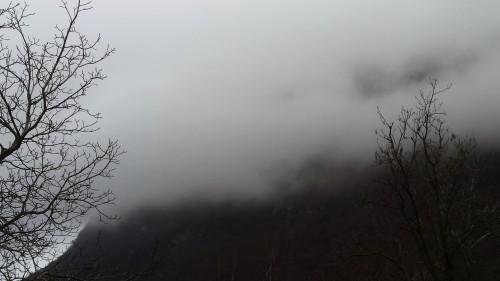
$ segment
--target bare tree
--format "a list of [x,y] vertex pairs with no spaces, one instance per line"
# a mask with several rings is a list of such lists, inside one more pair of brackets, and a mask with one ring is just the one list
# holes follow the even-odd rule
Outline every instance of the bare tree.
[[446,114],[438,100],[440,94],[450,89],[451,84],[440,90],[436,79],[429,79],[429,92],[420,91],[415,108],[403,107],[395,121],[388,121],[379,109],[378,113],[382,126],[376,133],[378,137],[378,148],[375,154],[376,164],[385,170],[385,176],[381,181],[386,191],[385,198],[374,203],[394,212],[397,216],[388,220],[391,227],[402,231],[404,238],[393,235],[394,252],[376,252],[380,257],[393,263],[407,280],[479,280],[473,277],[473,270],[476,260],[475,249],[494,233],[499,221],[499,204],[488,202],[476,185],[476,178],[479,167],[477,144],[472,136],[459,137],[452,133],[445,124]]
[[43,42],[27,33],[27,20],[31,15],[26,4],[10,4],[0,11],[0,229],[0,280],[20,280],[37,270],[60,253],[60,245],[79,230],[83,217],[93,210],[103,219],[113,218],[102,212],[102,207],[112,203],[114,198],[109,190],[101,190],[93,185],[96,178],[109,178],[123,151],[117,142],[110,140],[104,144],[88,140],[98,129],[97,122],[100,116],[84,107],[81,101],[90,88],[106,77],[97,66],[114,52],[113,48],[105,47],[99,51],[100,35],[95,39],[89,39],[76,28],[77,20],[81,14],[91,9],[90,3],[78,1],[73,6],[62,0],[61,6],[68,18],[63,27],[56,26],[54,38],[48,42]]

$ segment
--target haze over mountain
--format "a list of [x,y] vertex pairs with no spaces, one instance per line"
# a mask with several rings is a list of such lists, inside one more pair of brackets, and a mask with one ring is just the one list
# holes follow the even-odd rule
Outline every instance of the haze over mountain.
[[[373,131],[377,126],[376,105],[389,114],[396,113],[401,105],[410,104],[420,89],[426,90],[426,79],[430,76],[438,78],[442,86],[453,82],[453,88],[442,97],[449,115],[449,125],[457,131],[475,134],[481,142],[498,143],[497,122],[500,118],[500,86],[497,81],[500,61],[500,19],[497,15],[500,5],[493,1],[478,4],[467,1],[378,1],[292,1],[177,1],[108,1],[93,1],[94,9],[80,18],[79,28],[90,36],[100,33],[104,41],[119,50],[103,67],[109,78],[93,90],[87,101],[90,107],[103,114],[100,138],[118,138],[128,153],[123,159],[114,179],[100,184],[114,188],[120,208],[155,202],[172,202],[180,198],[192,196],[225,197],[260,196],[268,192],[269,178],[279,166],[294,166],[310,155],[326,153],[337,159],[346,159],[370,163],[376,142]],[[52,28],[64,15],[55,2],[27,1],[36,13],[30,28],[42,36],[50,36]]]

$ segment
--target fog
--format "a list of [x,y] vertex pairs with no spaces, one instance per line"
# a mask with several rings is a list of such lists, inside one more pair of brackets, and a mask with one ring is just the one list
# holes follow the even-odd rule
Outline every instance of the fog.
[[[269,192],[270,182],[280,168],[294,167],[311,155],[327,155],[337,161],[371,163],[376,142],[374,131],[378,126],[376,111],[378,106],[391,117],[403,105],[411,106],[420,89],[427,90],[428,76],[437,78],[442,86],[453,82],[453,88],[442,96],[450,125],[455,132],[475,134],[483,143],[497,143],[500,97],[500,47],[500,3],[493,1],[474,2],[470,1],[282,1],[278,0],[231,1],[227,0],[137,1],[106,0],[93,2],[94,9],[80,16],[79,28],[91,37],[101,33],[104,42],[117,48],[117,53],[101,65],[109,78],[90,91],[86,102],[91,109],[101,112],[103,117],[98,138],[117,138],[127,151],[112,180],[98,183],[114,190],[120,207],[155,202],[168,202],[191,196],[222,198],[234,196],[259,196]],[[62,21],[64,15],[57,1],[28,1],[34,13],[32,29],[42,37],[50,35],[55,24]]]

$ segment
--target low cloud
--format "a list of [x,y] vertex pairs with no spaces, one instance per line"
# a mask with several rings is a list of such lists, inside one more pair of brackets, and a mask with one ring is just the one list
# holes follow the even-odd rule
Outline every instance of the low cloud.
[[[420,89],[425,90],[428,76],[438,78],[443,84],[454,83],[453,88],[443,98],[452,127],[494,140],[498,137],[494,129],[499,119],[500,87],[498,82],[500,59],[498,46],[500,19],[497,14],[500,6],[497,2],[444,1],[434,2],[388,0],[380,2],[367,1],[295,1],[291,3],[280,0],[233,1],[217,0],[209,5],[197,0],[132,2],[111,0],[94,2],[94,10],[81,17],[80,27],[89,35],[101,33],[104,41],[117,48],[118,53],[103,64],[108,79],[89,92],[88,106],[104,115],[99,138],[118,138],[127,151],[112,181],[100,185],[114,189],[121,207],[154,202],[169,202],[194,195],[213,198],[259,196],[269,191],[269,173],[284,162],[292,166],[315,154],[326,153],[335,158],[371,163],[376,142],[373,132],[378,126],[376,106],[393,116],[403,104],[411,106]],[[58,8],[33,1],[33,10],[44,20],[50,22]]]
[[389,95],[402,90],[417,86],[422,87],[428,82],[429,78],[450,77],[465,77],[472,68],[483,60],[487,60],[492,55],[496,55],[490,50],[481,51],[479,47],[478,50],[461,52],[457,54],[442,53],[436,54],[425,54],[413,55],[402,61],[395,67],[388,67],[383,64],[379,64],[363,65],[354,70],[353,77],[353,82],[357,90],[363,97],[372,98],[376,98],[382,95]]

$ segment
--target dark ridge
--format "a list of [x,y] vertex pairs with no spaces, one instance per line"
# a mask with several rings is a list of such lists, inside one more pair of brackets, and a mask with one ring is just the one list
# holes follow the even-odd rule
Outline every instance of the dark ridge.
[[[287,179],[279,183],[275,196],[266,201],[224,202],[215,203],[195,202],[184,202],[174,206],[150,206],[135,210],[113,225],[105,226],[92,224],[83,229],[74,244],[61,259],[60,264],[52,263],[52,268],[82,268],[89,267],[88,271],[82,270],[79,274],[97,272],[111,275],[118,272],[142,272],[154,263],[156,269],[152,274],[140,277],[136,280],[346,280],[400,280],[401,276],[388,264],[369,257],[360,245],[370,245],[378,249],[392,251],[393,244],[387,239],[393,230],[388,228],[384,221],[388,215],[385,210],[363,203],[362,197],[377,197],[379,187],[371,181],[376,175],[374,169],[349,167],[340,168],[320,159],[309,162]],[[498,237],[493,237],[478,251],[482,251],[476,268],[478,280],[496,280],[500,273],[500,245]],[[498,169],[500,163],[500,153],[495,152],[488,155],[488,164],[481,172],[478,185],[483,186],[491,200],[500,200]],[[155,261],[151,262],[154,250]],[[485,273],[484,268],[492,270]],[[376,275],[385,272],[384,276]]]

